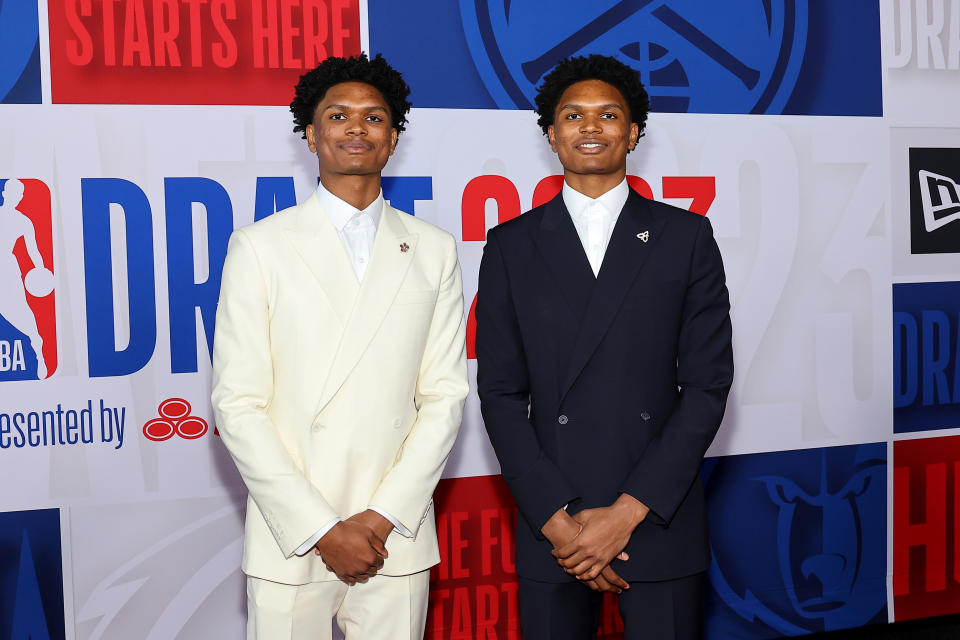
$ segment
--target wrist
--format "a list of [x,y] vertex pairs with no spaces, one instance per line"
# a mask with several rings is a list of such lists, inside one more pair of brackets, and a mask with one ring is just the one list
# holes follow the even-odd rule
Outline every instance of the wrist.
[[627,514],[631,522],[636,526],[643,522],[650,510],[646,505],[629,494],[624,493],[620,495],[615,504]]
[[543,534],[555,547],[565,543],[577,535],[581,527],[564,509],[558,509],[544,525],[540,530]]

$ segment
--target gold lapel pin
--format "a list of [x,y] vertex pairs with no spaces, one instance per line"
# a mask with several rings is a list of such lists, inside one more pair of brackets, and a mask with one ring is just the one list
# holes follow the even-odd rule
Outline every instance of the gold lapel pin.
[[645,231],[638,233],[636,237],[640,239],[642,242],[646,243],[649,239],[649,231]]
[[400,252],[405,253],[409,251],[409,245],[405,242],[400,244]]

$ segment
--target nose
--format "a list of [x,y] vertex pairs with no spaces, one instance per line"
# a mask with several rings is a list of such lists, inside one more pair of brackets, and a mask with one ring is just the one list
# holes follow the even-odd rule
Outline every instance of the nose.
[[847,562],[844,556],[837,554],[819,554],[806,558],[803,562],[801,566],[804,577],[808,578],[812,575],[826,588],[836,588],[843,582],[843,573],[847,566]]
[[360,135],[366,135],[366,124],[364,118],[351,118],[346,130],[347,134]]
[[581,123],[580,129],[581,133],[598,133],[602,131],[602,127],[599,119],[589,116],[585,116]]

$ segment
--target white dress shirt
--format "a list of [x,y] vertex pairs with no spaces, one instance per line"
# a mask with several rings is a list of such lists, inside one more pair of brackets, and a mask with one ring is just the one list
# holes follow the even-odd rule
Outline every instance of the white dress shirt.
[[577,191],[564,182],[561,193],[565,205],[571,217],[582,245],[595,276],[598,275],[613,230],[629,194],[629,188],[625,177],[619,184],[595,199],[589,197]]
[[[320,182],[315,194],[334,227],[354,270],[358,281],[362,284],[366,269],[371,259],[375,237],[384,206],[384,199],[381,191],[373,202],[361,211],[328,191]],[[293,552],[299,556],[305,555],[334,526],[342,520],[338,517],[325,525]],[[396,532],[405,537],[413,537],[412,532],[389,513],[374,505],[368,505],[368,508],[380,514],[392,523]]]

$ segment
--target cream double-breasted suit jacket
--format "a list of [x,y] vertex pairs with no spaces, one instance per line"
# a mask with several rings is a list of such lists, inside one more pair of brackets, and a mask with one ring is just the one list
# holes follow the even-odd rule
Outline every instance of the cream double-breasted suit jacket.
[[339,517],[344,519],[373,505],[388,512],[415,535],[409,539],[393,531],[386,542],[389,555],[380,574],[403,575],[423,570],[439,562],[432,495],[459,429],[464,399],[468,391],[461,277],[452,235],[385,205],[363,282],[359,284],[336,230],[314,194],[307,200],[233,233],[224,264],[214,343],[212,399],[218,428],[249,490],[242,569],[249,575],[290,585],[337,579],[314,553],[296,557],[294,551],[327,523]]

